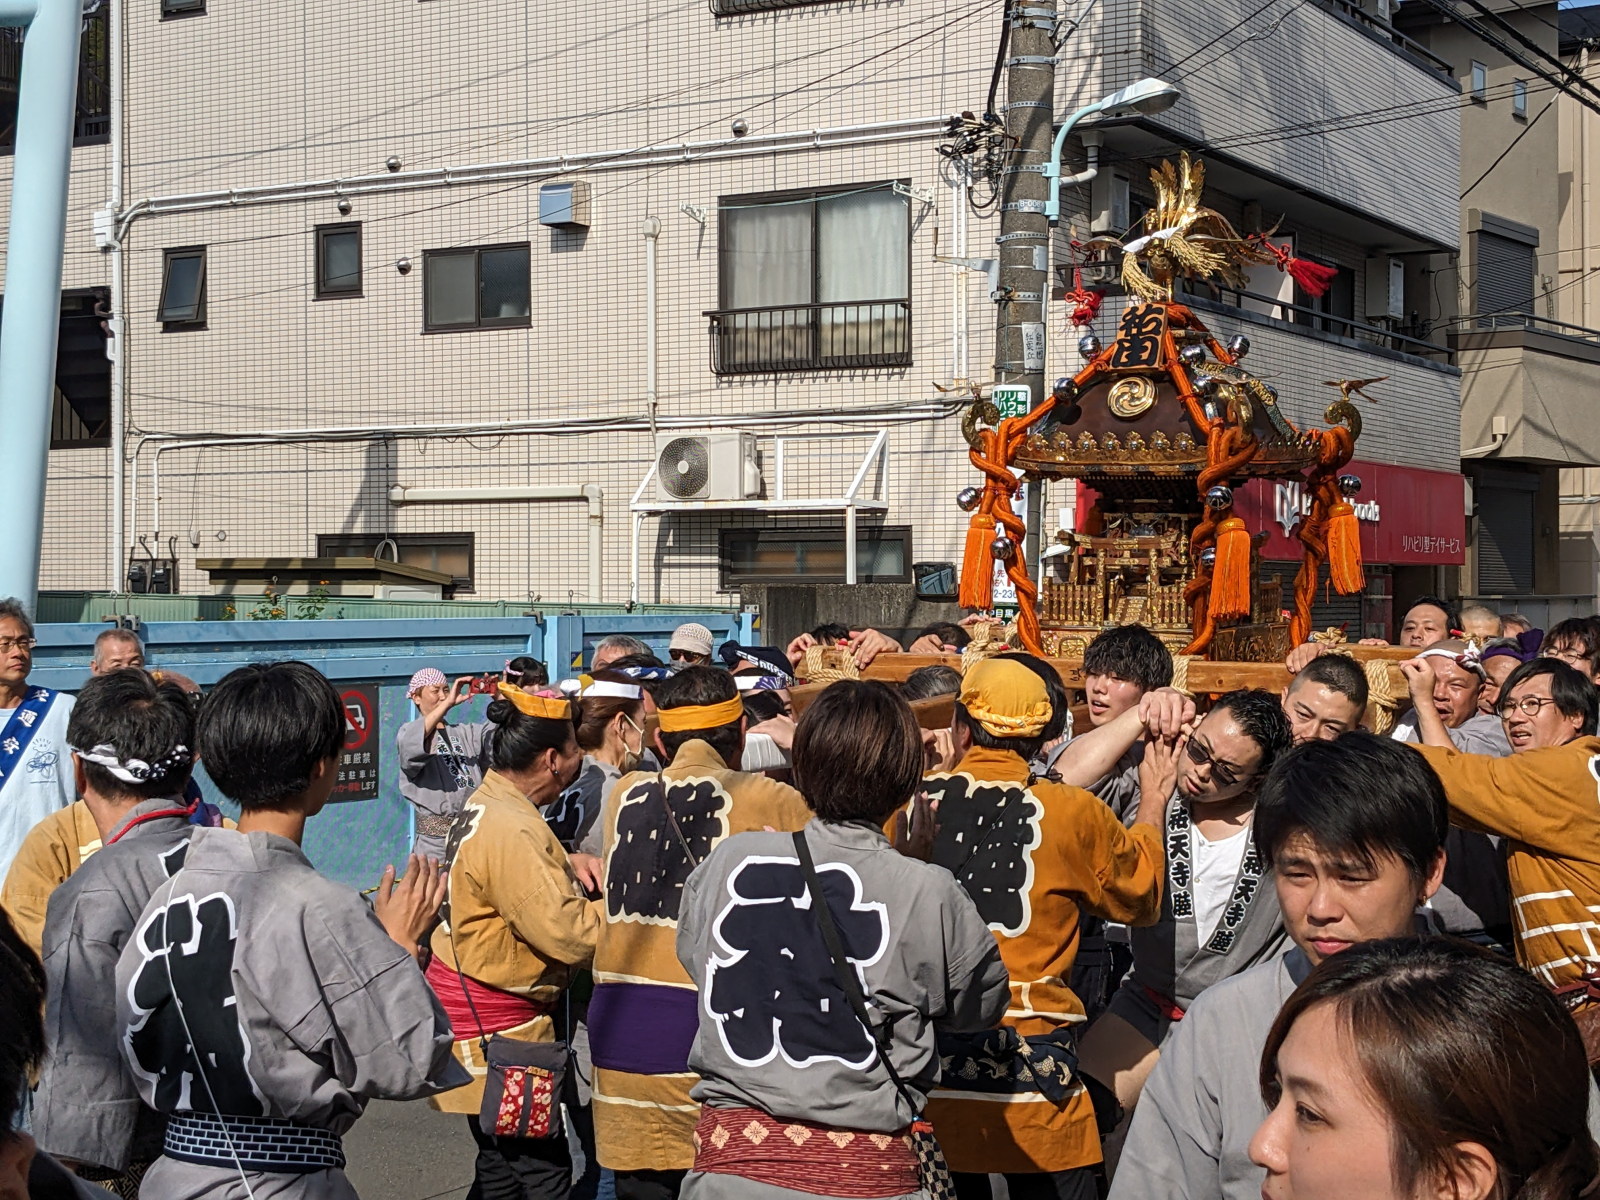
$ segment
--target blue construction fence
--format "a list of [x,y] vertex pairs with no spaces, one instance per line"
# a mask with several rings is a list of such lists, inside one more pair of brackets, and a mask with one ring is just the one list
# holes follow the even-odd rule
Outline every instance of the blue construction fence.
[[[689,620],[707,626],[717,644],[730,638],[747,644],[759,640],[757,617],[751,612],[712,611],[689,614],[574,614],[497,618],[154,622],[139,626],[149,667],[166,667],[207,687],[245,663],[297,659],[313,664],[334,682],[345,699],[350,731],[334,801],[308,824],[303,848],[319,871],[359,889],[376,883],[386,863],[402,864],[414,835],[413,811],[400,794],[396,732],[416,714],[404,691],[416,670],[433,666],[449,677],[500,672],[508,660],[525,654],[546,662],[553,680],[577,674],[602,638],[622,632],[646,642],[664,662],[673,629]],[[67,692],[76,691],[87,678],[93,643],[106,624],[39,624],[31,682]],[[453,711],[452,722],[482,721],[488,700],[480,695]],[[203,764],[196,775],[208,798],[234,816],[238,812],[205,778]]]

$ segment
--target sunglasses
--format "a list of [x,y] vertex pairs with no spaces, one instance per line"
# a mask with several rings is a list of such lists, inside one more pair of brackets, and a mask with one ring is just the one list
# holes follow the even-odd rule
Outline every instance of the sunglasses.
[[678,661],[695,660],[705,656],[688,651],[680,649],[669,650],[669,658],[673,661]]
[[1198,766],[1209,766],[1213,777],[1218,784],[1225,787],[1235,785],[1243,778],[1248,778],[1248,774],[1242,774],[1240,769],[1217,759],[1209,748],[1203,746],[1192,736],[1187,743],[1186,751],[1191,762]]

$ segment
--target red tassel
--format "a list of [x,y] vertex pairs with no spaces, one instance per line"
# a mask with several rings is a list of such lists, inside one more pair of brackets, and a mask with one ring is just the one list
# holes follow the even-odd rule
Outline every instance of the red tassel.
[[993,595],[994,559],[990,548],[995,536],[995,519],[987,513],[975,512],[971,519],[965,545],[958,599],[959,606],[967,609],[986,610],[993,607]]
[[1365,585],[1361,559],[1358,522],[1350,503],[1340,501],[1331,507],[1327,532],[1327,544],[1330,579],[1333,588],[1342,595],[1349,595],[1361,591]]
[[1084,326],[1090,324],[1098,313],[1104,298],[1104,292],[1082,288],[1081,285],[1063,296],[1065,301],[1073,306],[1070,315],[1071,324],[1075,326]]
[[1290,258],[1285,269],[1306,293],[1313,297],[1320,297],[1326,294],[1338,273],[1338,269],[1306,259]]
[[1248,617],[1251,611],[1250,576],[1251,538],[1244,521],[1236,516],[1221,521],[1216,542],[1216,557],[1210,585],[1209,611],[1212,618],[1219,621]]

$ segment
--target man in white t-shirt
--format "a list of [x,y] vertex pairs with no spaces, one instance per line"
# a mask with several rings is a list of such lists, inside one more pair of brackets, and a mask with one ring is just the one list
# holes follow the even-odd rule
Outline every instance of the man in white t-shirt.
[[0,880],[4,877],[24,837],[38,821],[75,800],[74,779],[65,733],[73,700],[66,695],[26,682],[32,666],[32,650],[36,642],[34,628],[20,600],[0,598]]
[[1080,1044],[1081,1071],[1113,1090],[1124,1110],[1131,1110],[1157,1058],[1165,1033],[1205,988],[1282,952],[1286,935],[1266,867],[1256,853],[1250,836],[1257,790],[1272,764],[1291,747],[1291,729],[1279,697],[1262,690],[1240,690],[1221,697],[1185,741],[1179,760],[1178,784],[1166,806],[1164,821],[1167,877],[1161,918],[1153,925],[1131,930],[1134,966],[1104,1014],[1086,1030]]

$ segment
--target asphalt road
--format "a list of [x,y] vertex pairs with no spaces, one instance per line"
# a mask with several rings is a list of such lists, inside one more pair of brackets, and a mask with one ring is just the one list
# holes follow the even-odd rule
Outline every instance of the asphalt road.
[[464,1200],[473,1176],[474,1149],[464,1115],[435,1112],[425,1101],[403,1103],[375,1101],[344,1139],[348,1176],[361,1197],[386,1200]]

